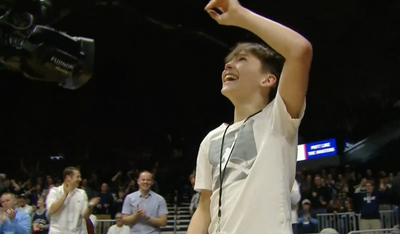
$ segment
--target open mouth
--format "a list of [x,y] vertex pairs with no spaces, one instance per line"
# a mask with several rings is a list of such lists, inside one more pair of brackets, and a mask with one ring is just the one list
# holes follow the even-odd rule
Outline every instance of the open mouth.
[[225,75],[225,76],[223,80],[224,80],[224,83],[232,81],[235,81],[239,79],[238,76],[233,75],[229,74]]

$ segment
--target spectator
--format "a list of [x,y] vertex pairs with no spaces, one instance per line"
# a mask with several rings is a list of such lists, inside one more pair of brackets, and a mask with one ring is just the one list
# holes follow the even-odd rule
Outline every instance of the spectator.
[[335,189],[337,192],[337,198],[339,201],[342,206],[344,202],[344,201],[347,197],[348,190],[348,186],[345,182],[342,175],[340,173],[338,176],[337,182],[335,184]]
[[299,185],[295,179],[292,189],[291,194],[291,200],[292,218],[292,224],[293,234],[297,234],[298,232],[298,218],[297,214],[298,210],[298,205],[301,198],[300,190]]
[[94,195],[93,191],[89,186],[88,188],[88,183],[87,179],[83,179],[81,185],[82,183],[81,188],[82,189],[86,192],[88,199],[90,199],[94,197]]
[[[190,210],[190,214],[193,215],[197,208],[199,202],[200,196],[200,192],[199,194],[196,190],[192,197],[189,209]],[[195,176],[192,176],[191,178],[191,182],[193,190],[194,190],[195,182]]]
[[310,233],[314,233],[318,232],[318,219],[317,219],[315,214],[310,210],[311,206],[311,204],[310,200],[306,199],[302,201],[302,210],[299,211],[297,223],[298,223],[298,230],[299,234]]
[[32,229],[35,234],[47,234],[49,229],[49,219],[47,215],[47,212],[44,205],[44,199],[45,198],[41,197],[37,200],[37,210],[33,213],[32,218]]
[[29,234],[31,226],[31,220],[28,214],[21,210],[17,210],[17,200],[16,195],[8,192],[4,192],[1,197],[1,203],[3,210],[0,211],[0,234]]
[[81,175],[79,169],[74,167],[68,167],[63,171],[64,182],[61,186],[53,187],[50,191],[46,201],[47,209],[51,220],[49,234],[57,234],[65,232],[69,234],[79,234],[86,229],[82,219],[86,219],[89,218],[93,208],[97,205],[100,199],[98,198],[93,198],[88,202],[86,193],[81,189],[77,189],[81,180]]
[[21,194],[18,198],[18,204],[19,208],[26,212],[29,216],[31,216],[33,212],[33,208],[30,205],[26,204],[26,201],[25,194]]
[[115,216],[115,220],[116,224],[112,225],[108,230],[107,234],[129,234],[130,232],[130,228],[127,226],[123,225],[122,219],[122,215],[119,211]]
[[322,185],[321,177],[317,174],[314,179],[314,188],[312,188],[311,193],[309,196],[309,199],[311,202],[313,210],[317,213],[327,213],[327,206],[331,199],[330,193],[326,187]]
[[366,193],[357,193],[355,198],[361,205],[361,211],[360,213],[361,217],[360,226],[360,230],[380,229],[381,225],[379,207],[379,199],[384,196],[382,192],[383,188],[382,186],[380,191],[374,191],[374,187],[371,181],[366,182]]
[[139,191],[133,193],[128,195],[125,200],[123,206],[122,212],[123,216],[123,222],[125,225],[129,225],[131,229],[131,233],[135,233],[148,234],[148,233],[157,234],[161,232],[161,227],[166,226],[167,222],[167,216],[168,212],[164,198],[154,192],[150,190],[152,183],[152,177],[151,172],[145,171],[139,174],[138,184],[139,186]]
[[121,190],[118,192],[118,196],[115,203],[115,210],[118,212],[122,211],[123,204],[126,197],[125,191]]
[[109,214],[111,213],[111,209],[114,205],[114,198],[110,191],[109,190],[108,185],[105,183],[104,182],[101,186],[101,191],[98,196],[100,197],[100,202],[97,206],[96,212],[98,213],[96,214]]

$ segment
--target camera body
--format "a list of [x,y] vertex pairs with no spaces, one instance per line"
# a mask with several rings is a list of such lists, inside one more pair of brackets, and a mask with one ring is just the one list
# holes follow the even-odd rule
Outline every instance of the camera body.
[[54,10],[49,1],[27,0],[18,0],[12,1],[8,0],[10,9],[0,18],[0,63],[6,69],[20,72],[26,77],[34,80],[52,82],[56,82],[61,86],[65,88],[74,90],[86,84],[93,75],[94,63],[95,44],[93,39],[78,37],[72,37],[65,33],[56,30],[47,26],[34,24],[37,22],[43,22],[53,20],[58,18],[54,15]]

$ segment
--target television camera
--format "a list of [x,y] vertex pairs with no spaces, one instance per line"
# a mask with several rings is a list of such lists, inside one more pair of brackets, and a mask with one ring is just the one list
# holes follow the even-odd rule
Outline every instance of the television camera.
[[41,81],[56,82],[64,88],[73,90],[79,88],[85,84],[93,76],[95,44],[93,39],[78,37],[73,37],[46,25],[61,19],[62,15],[60,9],[57,9],[51,1],[47,0],[0,0],[0,13],[4,13],[0,17],[0,67],[4,69],[20,72],[26,77],[35,80]]

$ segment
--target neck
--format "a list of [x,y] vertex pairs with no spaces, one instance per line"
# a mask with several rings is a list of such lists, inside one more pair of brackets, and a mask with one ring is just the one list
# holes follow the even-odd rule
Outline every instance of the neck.
[[139,190],[142,196],[147,196],[149,192],[150,191],[146,191],[139,189],[141,190]]
[[245,104],[235,105],[234,118],[234,123],[239,122],[244,120],[250,116],[256,113],[264,108],[268,103],[266,100],[265,100],[258,102],[254,102]]
[[122,224],[118,224],[117,222],[117,227],[122,227],[124,225]]

